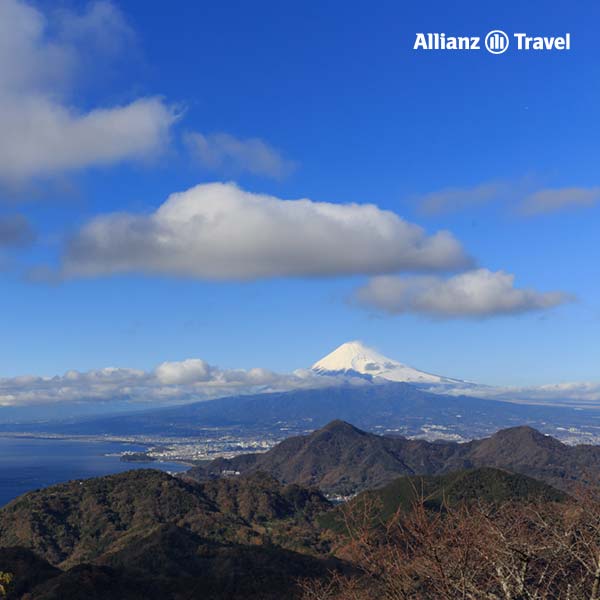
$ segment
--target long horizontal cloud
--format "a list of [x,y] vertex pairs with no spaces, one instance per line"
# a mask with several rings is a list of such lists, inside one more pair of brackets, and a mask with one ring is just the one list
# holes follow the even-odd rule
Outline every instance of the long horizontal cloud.
[[197,132],[189,132],[184,139],[193,157],[205,168],[231,175],[245,172],[280,179],[290,174],[295,168],[295,163],[284,158],[278,150],[259,138],[239,139],[228,133],[204,134]]
[[531,178],[522,178],[511,181],[494,181],[472,186],[446,188],[420,196],[416,200],[419,211],[422,215],[432,216],[470,209],[503,200],[507,206],[522,216],[534,216],[561,211],[595,206],[600,203],[600,186],[582,187],[572,186],[553,188],[539,188]]
[[[0,379],[0,406],[20,406],[77,402],[100,403],[121,402],[144,403],[161,405],[181,403],[247,393],[323,387],[340,384],[339,379],[317,375],[307,370],[299,370],[289,374],[278,374],[266,369],[256,368],[247,370],[237,369],[223,369],[210,365],[202,359],[188,359],[183,361],[163,363],[151,371],[122,368],[107,368],[85,372],[69,371],[63,375],[51,377],[25,376]],[[364,380],[349,379],[350,383],[365,384]]]
[[572,299],[569,295],[561,292],[540,292],[530,289],[522,289],[514,287],[514,275],[502,271],[494,272],[484,269],[476,269],[449,278],[431,277],[420,277],[404,278],[393,276],[381,276],[373,278],[356,292],[356,298],[360,304],[393,314],[414,313],[443,318],[481,318],[547,309],[567,302]]
[[[516,387],[502,386],[490,386],[473,384],[449,386],[444,389],[444,393],[452,395],[465,395],[503,401],[530,404],[591,408],[598,408],[600,404],[600,382],[564,382],[563,383]],[[430,392],[438,392],[442,390],[431,388]]]
[[426,194],[417,199],[419,210],[423,215],[436,215],[449,213],[474,207],[486,204],[500,197],[502,193],[507,191],[508,187],[507,184],[500,182],[490,182],[471,187],[457,187],[447,188]]
[[471,262],[461,245],[449,232],[443,231],[428,236],[421,227],[407,222],[394,213],[370,204],[336,204],[305,199],[289,200],[244,191],[233,184],[212,183],[198,186],[172,196],[152,214],[113,213],[95,218],[84,226],[67,246],[62,264],[65,277],[106,275],[124,273],[157,274],[221,280],[232,279],[244,280],[280,276],[326,276],[387,273],[405,271],[441,271],[464,267]]
[[519,208],[520,212],[525,215],[530,216],[549,213],[572,208],[590,207],[600,202],[600,187],[592,187],[588,188],[578,187],[565,187],[563,188],[547,189],[541,190],[531,194],[524,198]]
[[16,0],[1,0],[0,7],[0,129],[0,182],[17,184],[37,176],[52,176],[70,170],[134,159],[144,159],[163,149],[168,140],[170,127],[176,118],[174,110],[157,97],[144,97],[123,105],[80,110],[74,107],[70,97],[80,73],[84,55],[88,52],[97,53],[111,47],[118,47],[131,34],[121,14],[110,2],[91,3],[82,15],[59,10],[57,21],[50,24],[44,14],[27,2]]
[[[169,405],[241,394],[320,388],[341,385],[370,385],[363,378],[325,376],[301,369],[287,374],[279,374],[263,368],[244,369],[223,369],[212,365],[201,359],[193,358],[180,361],[164,362],[151,371],[122,368],[107,368],[84,372],[68,371],[64,375],[51,377],[27,376],[0,379],[0,407],[19,407],[74,403],[133,404]],[[516,402],[538,404],[597,407],[600,403],[600,383],[579,382],[527,387],[498,387],[458,383],[451,385],[432,386],[430,391],[458,395],[463,395]],[[378,380],[376,384],[384,384],[386,380]]]

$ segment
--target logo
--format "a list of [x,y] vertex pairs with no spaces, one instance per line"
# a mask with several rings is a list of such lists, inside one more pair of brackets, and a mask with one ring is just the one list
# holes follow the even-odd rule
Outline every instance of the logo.
[[[567,32],[559,36],[545,36],[531,35],[521,32],[514,33],[510,36],[504,31],[498,29],[489,31],[484,38],[476,35],[448,35],[444,32],[416,33],[413,45],[413,51],[452,51],[457,52],[486,50],[493,55],[504,54],[511,47],[513,51],[522,52],[558,52],[571,50],[571,33]],[[511,37],[514,42],[511,46]]]
[[485,43],[485,47],[491,54],[501,54],[507,51],[510,44],[509,36],[503,30],[492,30],[486,35],[484,43]]

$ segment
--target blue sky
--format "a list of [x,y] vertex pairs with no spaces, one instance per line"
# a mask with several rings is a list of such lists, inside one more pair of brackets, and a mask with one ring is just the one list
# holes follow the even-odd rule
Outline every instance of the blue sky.
[[[24,215],[37,235],[33,244],[3,249],[0,376],[50,375],[115,366],[147,370],[162,362],[197,357],[224,368],[262,367],[283,372],[307,366],[346,340],[358,338],[388,355],[425,370],[491,384],[520,385],[565,381],[598,381],[600,315],[598,163],[600,80],[596,27],[600,6],[593,2],[413,3],[383,2],[194,2],[165,5],[130,0],[106,5],[112,29],[100,21],[97,44],[83,38],[68,16],[90,14],[90,4],[39,2],[32,6],[47,22],[42,39],[67,46],[78,69],[58,60],[52,66],[69,70],[68,82],[45,81],[43,93],[51,98],[61,85],[60,105],[86,111],[123,106],[143,98],[157,98],[161,131],[148,154],[138,148],[108,160],[67,158],[57,166],[26,168],[16,182],[5,173],[0,186],[0,218]],[[380,302],[357,303],[355,296],[374,272],[284,275],[240,281],[238,276],[213,281],[202,276],[153,270],[142,275],[132,268],[115,275],[105,264],[92,276],[39,277],[41,271],[61,272],[67,240],[81,237],[82,228],[99,216],[115,213],[150,215],[173,193],[217,181],[234,181],[241,190],[285,200],[303,198],[334,204],[374,204],[424,228],[429,236],[447,229],[475,263],[428,273],[437,283],[473,267],[513,274],[515,286],[543,294],[561,292],[554,300],[542,295],[512,310],[458,315],[426,308],[420,297],[394,302],[394,311],[383,310]],[[540,35],[572,35],[572,49],[567,52],[426,52],[412,50],[416,31],[479,36],[494,28]],[[560,209],[539,209],[528,215],[525,207],[535,194],[549,190],[562,200]],[[258,139],[271,154],[256,166],[244,151],[247,139]],[[243,144],[223,159],[216,154],[217,133]],[[453,188],[445,210],[426,211],[423,200],[431,194],[443,203]],[[423,275],[398,269],[377,274],[418,280]],[[200,134],[211,154],[200,156],[189,135]],[[36,84],[27,82],[26,94],[38,94]]]

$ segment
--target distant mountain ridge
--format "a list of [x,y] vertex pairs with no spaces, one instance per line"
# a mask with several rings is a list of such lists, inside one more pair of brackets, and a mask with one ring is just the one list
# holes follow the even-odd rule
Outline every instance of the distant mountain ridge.
[[363,431],[343,421],[336,420],[308,435],[289,438],[265,453],[244,455],[229,459],[217,459],[203,466],[193,468],[185,475],[199,479],[218,476],[224,469],[248,473],[262,470],[283,482],[315,486],[328,493],[346,495],[387,484],[398,476],[409,475],[439,475],[453,471],[483,467],[493,467],[533,477],[562,490],[570,490],[574,483],[600,482],[600,446],[568,446],[530,427],[522,426],[501,430],[490,437],[463,443],[410,439],[398,436],[381,436]]

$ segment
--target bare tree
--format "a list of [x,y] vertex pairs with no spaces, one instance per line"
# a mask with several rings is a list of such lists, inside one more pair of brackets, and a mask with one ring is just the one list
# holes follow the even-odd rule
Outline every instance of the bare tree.
[[345,575],[335,572],[327,582],[303,582],[304,600],[365,600],[373,598],[394,600],[600,600],[600,500],[589,490],[566,503],[507,503],[500,506],[480,503],[444,504],[440,510],[431,510],[421,495],[410,510],[398,510],[391,519],[380,520],[381,509],[368,496],[359,502],[351,502],[342,510],[342,519],[346,533],[336,550],[337,555],[352,564],[355,572]]

